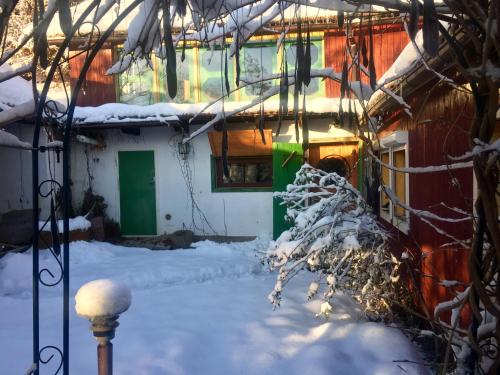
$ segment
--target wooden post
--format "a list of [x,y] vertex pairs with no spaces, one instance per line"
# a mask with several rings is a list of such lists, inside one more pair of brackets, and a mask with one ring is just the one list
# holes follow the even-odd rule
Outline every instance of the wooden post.
[[113,347],[111,340],[114,338],[115,330],[119,323],[117,322],[118,316],[112,316],[110,317],[97,317],[91,320],[91,329],[95,337],[98,342],[97,351],[98,375],[113,375]]
[[98,375],[112,375],[113,371],[113,344],[109,341],[106,343],[99,343],[97,348],[98,364]]

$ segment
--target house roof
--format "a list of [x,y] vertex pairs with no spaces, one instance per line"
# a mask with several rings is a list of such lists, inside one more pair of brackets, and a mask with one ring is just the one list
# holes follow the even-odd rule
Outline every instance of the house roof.
[[[106,104],[96,107],[76,107],[74,115],[74,126],[83,128],[94,127],[150,126],[190,121],[191,123],[206,122],[207,118],[212,118],[217,114],[222,112],[222,101],[207,107],[207,103],[186,104],[168,103],[159,103],[146,106],[132,105],[116,103]],[[309,115],[319,117],[327,117],[339,112],[340,98],[316,98],[306,101],[306,108]],[[265,116],[277,116],[279,112],[279,99],[271,98],[263,103]],[[232,118],[249,116],[254,117],[260,114],[261,110],[260,105],[257,104],[244,111],[230,117]],[[241,101],[237,102],[224,102],[224,111],[228,113],[249,104],[249,101]],[[361,113],[361,106],[357,100],[352,100],[351,104],[357,113]],[[342,104],[345,111],[349,106],[348,99],[344,99]],[[289,111],[294,112],[290,106]]]
[[[302,19],[312,22],[311,25],[318,24],[329,24],[330,27],[337,25],[337,18],[338,12],[336,9],[346,12],[364,10],[358,5],[352,5],[342,1],[320,0],[320,7],[310,5],[289,6],[283,13],[285,21],[293,21],[300,13]],[[122,0],[118,1],[108,0],[101,5],[102,9],[106,3],[112,2],[111,10],[104,14],[97,24],[99,31],[102,32],[108,28],[117,18],[119,11],[124,9],[134,1],[132,0]],[[139,12],[139,7],[135,7],[120,23],[114,31],[114,35],[126,35],[131,21],[136,17]],[[48,27],[47,34],[49,41],[56,41],[64,37],[59,21],[59,17],[56,15]],[[91,4],[92,0],[85,0],[71,7],[71,12],[73,20],[79,17],[84,10]],[[84,35],[92,30],[91,22],[93,21],[95,12],[91,12],[91,14],[87,17],[86,22],[79,30],[79,35]],[[174,20],[174,28],[179,29],[184,25],[188,25],[192,19],[189,10],[182,21],[178,16]],[[397,12],[390,12],[383,6],[376,6],[366,7],[366,11],[376,12],[393,16],[397,16]],[[268,23],[270,27],[276,22],[281,21],[280,15]],[[31,24],[26,30],[27,33],[31,28]],[[318,1],[311,1],[312,5]],[[295,25],[291,22],[291,27]],[[293,4],[294,0],[289,2]]]

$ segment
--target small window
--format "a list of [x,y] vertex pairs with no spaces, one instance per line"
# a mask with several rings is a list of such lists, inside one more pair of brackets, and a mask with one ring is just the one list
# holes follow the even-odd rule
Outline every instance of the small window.
[[223,162],[221,157],[215,157],[215,188],[268,188],[272,187],[272,156],[262,156],[260,157],[229,157],[228,162],[229,176],[224,176],[223,169]]
[[[380,217],[381,217],[407,234],[409,226],[409,212],[402,206],[394,204],[388,197],[382,189],[380,195]],[[392,191],[399,201],[405,205],[409,204],[408,174],[385,167],[381,165],[381,184],[392,190]],[[383,163],[396,168],[401,169],[408,167],[407,144],[393,142],[389,144],[385,144],[385,148],[380,151],[380,158]]]

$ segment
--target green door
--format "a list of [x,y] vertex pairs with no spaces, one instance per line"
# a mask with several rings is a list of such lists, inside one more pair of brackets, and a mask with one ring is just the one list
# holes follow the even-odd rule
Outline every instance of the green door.
[[[296,173],[299,170],[303,163],[303,152],[301,144],[283,143],[273,143],[273,191],[282,191],[286,190],[286,186],[294,181]],[[274,198],[273,203],[273,238],[275,239],[284,231],[291,227],[291,223],[285,221],[284,217],[286,213],[286,207],[280,204],[282,200]]]
[[155,185],[155,176],[154,151],[122,151],[118,153],[119,171],[120,213],[120,219],[121,231],[123,235],[156,235],[156,208]]

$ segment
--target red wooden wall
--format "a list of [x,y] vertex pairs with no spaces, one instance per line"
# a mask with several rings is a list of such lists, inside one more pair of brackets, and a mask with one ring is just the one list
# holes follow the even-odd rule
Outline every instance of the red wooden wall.
[[[409,39],[401,23],[380,25],[373,26],[374,62],[377,79],[385,73],[408,43]],[[342,69],[346,40],[345,31],[330,31],[325,34],[325,67],[333,67],[336,72],[341,73]],[[340,83],[330,80],[326,81],[326,93],[327,97],[340,97]],[[361,34],[365,41],[368,52],[369,50],[369,42],[368,29],[364,26],[361,30]],[[354,30],[353,36],[353,40],[358,46],[360,43],[360,28]],[[369,83],[369,78],[361,72],[361,80],[365,83]],[[349,79],[357,80],[352,73]]]
[[[413,95],[409,101],[415,117],[424,106],[417,120],[404,116],[393,122],[385,132],[398,129],[408,131],[409,153],[409,166],[416,167],[443,165],[451,162],[446,155],[459,156],[470,150],[468,130],[473,118],[474,110],[472,97],[459,91],[444,87],[434,89],[426,101],[425,91],[427,89]],[[420,288],[423,294],[426,308],[432,315],[436,304],[453,298],[455,291],[464,289],[460,286],[456,289],[445,288],[439,281],[444,280],[456,280],[466,283],[468,279],[467,260],[469,250],[458,245],[444,246],[454,241],[439,233],[429,225],[414,215],[410,215],[410,230],[407,236],[396,230],[396,252],[400,253],[407,245],[422,262],[419,265],[421,274],[420,281]],[[409,202],[412,208],[430,211],[443,217],[456,218],[460,216],[440,204],[443,203],[450,207],[455,207],[471,213],[473,204],[473,177],[472,168],[467,168],[448,171],[409,175]],[[434,224],[451,235],[461,240],[469,239],[472,234],[472,222],[446,222],[429,220]]]
[[[112,103],[116,102],[116,90],[114,76],[106,75],[106,71],[113,65],[113,52],[111,48],[100,49],[86,74],[86,80],[78,96],[77,105],[82,106],[96,106],[107,103]],[[76,56],[70,60],[70,75],[71,87],[73,88],[83,66],[87,54],[83,53]],[[75,54],[80,51],[74,51]]]

